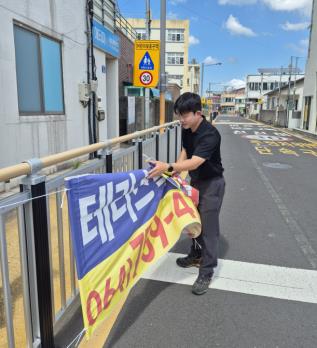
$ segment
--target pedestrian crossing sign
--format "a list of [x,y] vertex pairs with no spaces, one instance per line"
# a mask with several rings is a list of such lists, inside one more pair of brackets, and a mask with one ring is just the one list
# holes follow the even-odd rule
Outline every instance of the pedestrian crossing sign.
[[160,50],[160,41],[156,40],[136,40],[134,46],[134,68],[133,85],[140,87],[156,87],[159,81],[159,72]]
[[141,61],[140,60],[139,69],[142,70],[154,70],[154,65],[152,60],[148,52],[146,52],[143,57]]

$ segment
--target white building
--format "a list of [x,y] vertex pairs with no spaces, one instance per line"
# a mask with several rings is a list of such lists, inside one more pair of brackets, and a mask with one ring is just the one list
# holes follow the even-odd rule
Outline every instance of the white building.
[[187,87],[188,91],[198,94],[200,93],[200,64],[199,64],[194,60],[192,60],[188,65],[188,70]]
[[312,18],[310,30],[310,35],[308,55],[306,66],[306,71],[304,87],[304,93],[303,110],[301,120],[300,127],[304,130],[317,134],[317,116],[316,103],[317,93],[316,89],[317,79],[317,14],[316,1],[314,0],[313,3]]
[[289,79],[293,81],[300,78],[304,76],[297,71],[295,75],[295,69],[283,69],[280,68],[276,69],[258,69],[259,74],[247,75],[246,80],[246,103],[247,113],[249,117],[257,115],[262,107],[263,99],[263,95],[277,88],[284,86],[289,83]]
[[[28,1],[7,1],[5,6],[0,7],[1,34],[0,41],[0,90],[2,103],[0,109],[0,167],[12,165],[27,159],[44,156],[88,144],[93,141],[89,137],[88,114],[87,103],[92,94],[87,93],[87,69],[87,17],[85,0],[30,0]],[[98,80],[98,88],[92,83],[92,88],[101,99],[106,119],[96,123],[97,138],[104,139],[118,135],[119,124],[118,107],[118,70],[119,40],[114,31],[114,21],[115,1],[107,0],[108,15],[103,26],[98,24],[95,17],[93,30],[95,47],[94,51],[96,76]],[[81,95],[82,103],[79,99],[79,87],[82,83]]]
[[[188,80],[188,58],[189,36],[189,20],[166,20],[166,45],[165,50],[166,54],[165,69],[168,74],[168,82],[177,84],[182,87],[181,93],[189,91]],[[138,39],[146,39],[146,24],[144,19],[129,18],[128,21],[138,34]],[[150,40],[160,40],[160,20],[151,20],[151,27]]]
[[273,124],[276,124],[284,127],[293,128],[298,128],[300,125],[301,113],[302,111],[303,97],[304,79],[303,77],[294,82],[294,81],[290,83],[290,87],[288,84],[280,88],[274,90],[265,94],[264,96],[262,109],[260,113],[260,120]]

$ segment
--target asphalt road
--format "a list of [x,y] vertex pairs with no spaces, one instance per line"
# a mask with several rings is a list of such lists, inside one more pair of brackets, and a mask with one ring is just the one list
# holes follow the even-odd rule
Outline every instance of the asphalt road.
[[[222,136],[222,156],[225,169],[226,191],[221,216],[220,258],[224,263],[216,272],[214,281],[207,293],[201,297],[191,294],[191,285],[169,279],[164,282],[164,274],[158,281],[155,274],[146,279],[142,279],[132,290],[118,318],[104,347],[130,348],[135,347],[193,347],[254,348],[275,347],[282,348],[317,347],[317,216],[316,212],[317,194],[317,145],[285,133],[280,129],[264,126],[241,118],[222,116],[217,119],[217,126]],[[183,237],[171,251],[171,256],[175,253],[187,254],[190,240]],[[169,257],[164,262],[165,269],[178,271]],[[198,272],[192,268],[192,278]]]

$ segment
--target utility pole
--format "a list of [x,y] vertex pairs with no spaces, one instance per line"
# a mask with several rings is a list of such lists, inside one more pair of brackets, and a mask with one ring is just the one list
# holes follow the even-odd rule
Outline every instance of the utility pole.
[[[145,129],[149,128],[150,110],[150,88],[145,87]],[[150,27],[151,23],[150,14],[150,0],[146,0],[146,40],[150,40]]]
[[261,76],[260,88],[260,92],[261,104],[259,105],[259,109],[260,113],[262,109],[263,97],[263,73],[262,71]]
[[161,0],[160,19],[160,125],[164,124],[165,122],[165,98],[166,86],[167,80],[166,82],[165,63],[165,52],[166,30],[166,0]]
[[289,71],[288,88],[287,103],[286,126],[287,127],[288,125],[289,116],[290,102],[290,89],[291,79],[293,67],[293,56],[291,56],[291,62],[289,67]]
[[280,104],[281,88],[282,76],[283,66],[281,66],[280,73],[279,87],[279,91],[277,103],[277,107],[276,114],[275,122],[276,124],[278,120],[278,116]]
[[202,62],[201,67],[201,81],[200,96],[203,97],[203,87],[204,71],[204,62]]
[[295,67],[294,78],[293,93],[293,97],[292,108],[294,114],[295,108],[295,97],[296,85],[297,71],[298,65],[298,61],[299,57],[295,57],[296,59]]

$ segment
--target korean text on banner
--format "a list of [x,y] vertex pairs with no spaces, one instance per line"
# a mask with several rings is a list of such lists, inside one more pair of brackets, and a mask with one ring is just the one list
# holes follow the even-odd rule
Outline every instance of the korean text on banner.
[[147,180],[147,170],[138,170],[125,173],[82,175],[65,179],[67,190],[69,212],[73,246],[76,262],[79,286],[84,322],[88,339],[98,325],[106,318],[110,316],[115,307],[128,292],[147,268],[154,263],[174,245],[183,231],[191,227],[195,228],[200,227],[200,217],[191,199],[164,178],[155,180]]

